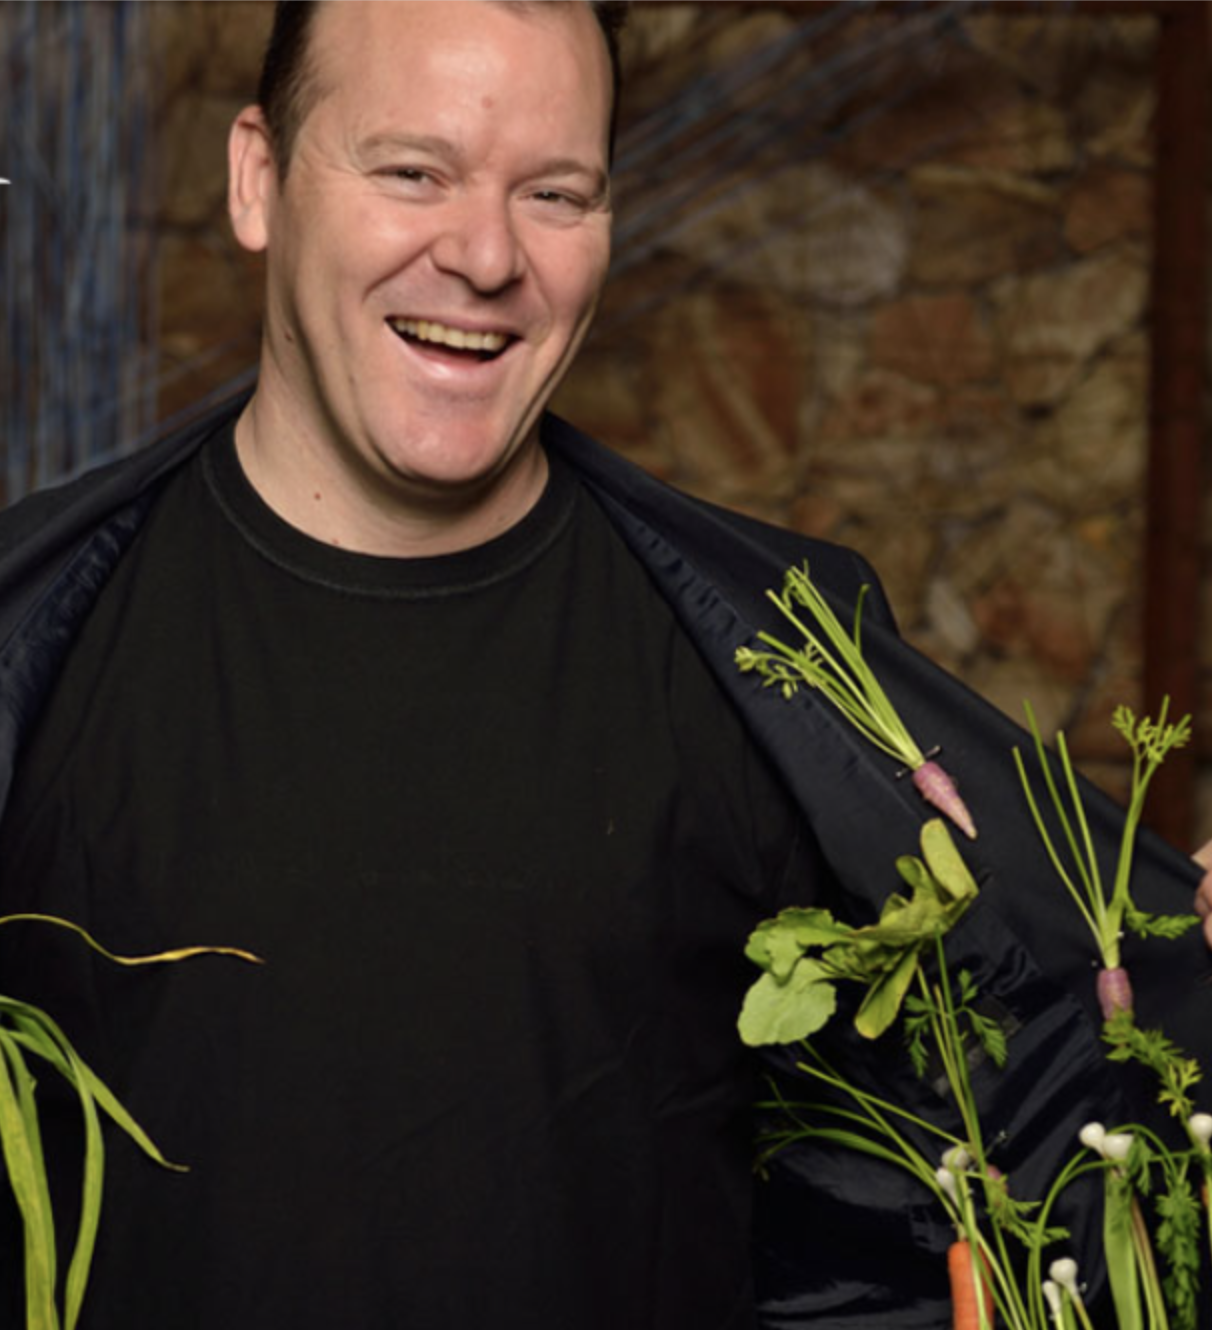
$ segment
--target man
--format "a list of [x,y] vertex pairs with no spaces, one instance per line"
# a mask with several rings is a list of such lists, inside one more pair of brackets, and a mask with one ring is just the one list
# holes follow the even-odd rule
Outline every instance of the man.
[[[7,940],[5,989],[48,1006],[188,1176],[166,1177],[119,1143],[83,1330],[286,1327],[734,1330],[776,1326],[943,1324],[946,1292],[919,1256],[938,1247],[940,1225],[855,1161],[793,1160],[762,1194],[757,1294],[751,1270],[751,1079],[733,1028],[749,973],[740,951],[752,925],[792,901],[867,911],[895,886],[893,854],[912,851],[921,813],[847,730],[816,705],[792,708],[735,675],[730,655],[763,619],[762,590],[803,557],[842,605],[874,578],[857,557],[706,508],[635,473],[542,410],[590,323],[610,251],[609,139],[615,83],[605,19],[585,4],[423,3],[288,6],[280,17],[260,106],[242,111],[231,133],[231,214],[239,242],[267,256],[262,374],[253,395],[134,462],[18,509],[0,532],[0,632],[7,675],[0,726],[12,787],[0,836],[5,908],[64,914],[124,953],[212,941],[257,951],[263,970],[206,960],[131,976],[58,937]],[[1055,1076],[1009,1149],[1031,1173],[1045,1117],[1101,1088],[1092,1023],[1061,985],[1077,964],[1067,933],[985,872],[998,921],[977,917],[958,946],[977,955],[1026,1055],[1045,1049]],[[1003,778],[986,771],[1010,730],[873,623],[870,651],[963,771],[978,810],[998,808]],[[72,1206],[70,1108],[46,1088],[58,1204]],[[991,861],[1028,862],[1018,822],[988,830]],[[1154,845],[1155,891],[1172,902],[1182,863]],[[886,1263],[850,1250],[853,1231],[888,1247]],[[879,1083],[914,1086],[879,1055]],[[841,1038],[837,1056],[872,1063]]]

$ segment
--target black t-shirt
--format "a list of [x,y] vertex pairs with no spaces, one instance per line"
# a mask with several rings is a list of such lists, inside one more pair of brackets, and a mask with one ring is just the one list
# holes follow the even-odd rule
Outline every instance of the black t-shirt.
[[[23,761],[0,841],[4,909],[58,912],[126,954],[206,942],[251,948],[264,967],[213,957],[144,970],[120,970],[69,937],[33,924],[0,938],[0,991],[45,1004],[169,1156],[191,1172],[163,1173],[111,1130],[105,1213],[82,1330],[483,1330],[739,1330],[752,1324],[748,1253],[751,1073],[734,1022],[750,974],[742,944],[757,920],[814,894],[815,855],[788,800],[659,595],[575,476],[557,464],[540,503],[518,526],[481,548],[432,560],[375,559],[320,545],[278,520],[247,485],[226,432],[172,481],[83,628]],[[76,1107],[47,1070],[41,1091],[66,1248],[76,1187]]]

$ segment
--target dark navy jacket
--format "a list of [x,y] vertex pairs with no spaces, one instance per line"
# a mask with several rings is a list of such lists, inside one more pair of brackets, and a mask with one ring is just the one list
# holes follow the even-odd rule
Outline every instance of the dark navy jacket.
[[[926,810],[896,768],[810,693],[790,702],[735,669],[733,653],[776,615],[763,593],[806,558],[847,619],[863,583],[873,587],[863,633],[868,656],[922,748],[940,745],[981,830],[964,852],[982,888],[981,900],[948,941],[950,961],[970,968],[1010,1037],[1010,1066],[974,1072],[988,1142],[1017,1197],[1039,1197],[1085,1121],[1124,1122],[1148,1113],[1148,1095],[1123,1092],[1101,1054],[1090,941],[1037,843],[1012,764],[1011,749],[1028,741],[1020,729],[899,639],[871,570],[858,555],[693,500],[661,484],[554,417],[545,419],[544,443],[570,461],[661,590],[794,792],[837,878],[833,908],[854,923],[869,921],[898,882],[894,859],[915,852]],[[770,1330],[943,1327],[951,1323],[942,1255],[952,1236],[928,1196],[897,1171],[853,1154],[800,1146],[779,1156],[757,1188],[755,1266],[762,1325]],[[0,516],[0,808],[8,797],[15,757],[80,622],[154,502],[160,483],[244,405],[240,399],[123,462],[34,496]],[[1197,934],[1130,954],[1142,1023],[1162,1023],[1192,1054],[1212,1051],[1212,990],[1204,985],[1209,959]],[[915,1079],[894,1036],[866,1045],[837,1020],[820,1046],[848,1074],[924,1115],[946,1119],[950,1109],[929,1080]],[[1135,880],[1138,901],[1149,909],[1186,912],[1198,873],[1186,857],[1144,836]],[[1101,1283],[1096,1241],[1100,1222],[1095,1189],[1079,1217],[1067,1212],[1084,1278]],[[1118,840],[1119,815],[1109,801],[1087,791],[1109,874]],[[791,1098],[798,1092],[792,1057],[775,1050],[767,1064]]]

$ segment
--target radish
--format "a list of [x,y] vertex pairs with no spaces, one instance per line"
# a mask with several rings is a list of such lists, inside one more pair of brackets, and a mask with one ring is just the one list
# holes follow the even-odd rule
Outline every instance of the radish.
[[971,839],[976,839],[977,832],[969,811],[959,795],[954,780],[936,761],[928,759],[913,771],[912,782],[922,798],[947,816]]
[[[782,593],[767,591],[767,596],[804,638],[803,647],[794,647],[763,631],[757,639],[770,650],[739,648],[735,658],[739,669],[759,673],[767,686],[778,686],[788,699],[803,685],[819,690],[867,740],[911,771],[914,785],[923,798],[945,815],[970,838],[977,836],[974,821],[959,795],[954,781],[937,762],[927,759],[905,726],[863,655],[860,631],[862,608],[868,588],[862,587],[856,607],[853,633],[848,633],[810,578],[806,564],[801,568],[791,568],[785,575]],[[798,611],[807,610],[816,627],[806,624]]]
[[1122,965],[1100,969],[1096,983],[1097,995],[1104,1020],[1109,1021],[1119,1012],[1133,1013],[1133,991],[1127,971]]

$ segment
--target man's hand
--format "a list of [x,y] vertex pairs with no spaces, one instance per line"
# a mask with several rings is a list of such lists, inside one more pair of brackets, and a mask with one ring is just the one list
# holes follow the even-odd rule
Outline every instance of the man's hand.
[[1207,945],[1212,949],[1212,841],[1209,841],[1196,852],[1193,857],[1206,871],[1196,891],[1194,906],[1197,914],[1202,918],[1204,935]]

